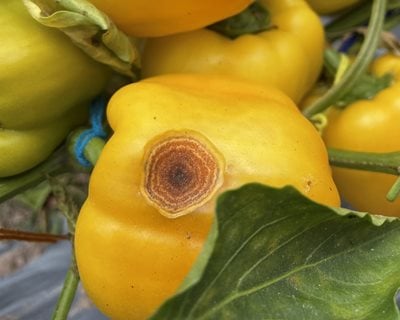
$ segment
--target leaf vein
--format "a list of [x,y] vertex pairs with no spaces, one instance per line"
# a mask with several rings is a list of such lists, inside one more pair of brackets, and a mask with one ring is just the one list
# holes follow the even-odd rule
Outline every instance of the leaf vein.
[[221,269],[212,280],[199,297],[193,307],[189,314],[189,318],[191,316],[194,311],[198,306],[205,295],[209,291],[220,276],[231,263],[239,254],[246,246],[251,240],[253,238],[260,232],[266,228],[267,228],[275,224],[285,220],[291,217],[290,214],[289,216],[285,216],[270,222],[261,226],[261,227],[251,234],[249,236],[239,247],[234,253],[227,261],[222,267]]
[[306,265],[299,267],[280,276],[275,279],[266,282],[247,290],[244,290],[240,292],[237,291],[223,300],[217,305],[211,308],[200,317],[200,319],[204,319],[213,313],[217,311],[233,301],[247,295],[250,295],[272,285],[293,275],[297,273],[316,266],[342,255],[350,253],[361,247],[366,245],[371,242],[375,242],[385,237],[390,233],[397,231],[398,228],[395,228],[386,233],[382,234],[378,237],[372,238],[362,243],[358,243],[357,245],[350,248],[342,252],[329,256],[314,263]]

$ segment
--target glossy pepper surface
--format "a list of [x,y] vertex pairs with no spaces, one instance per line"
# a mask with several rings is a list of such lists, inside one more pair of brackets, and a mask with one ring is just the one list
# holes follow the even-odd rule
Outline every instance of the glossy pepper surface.
[[324,0],[307,0],[310,5],[314,10],[320,14],[331,14],[351,7],[361,2],[361,0],[332,0],[328,1]]
[[106,68],[93,61],[79,49],[61,32],[42,26],[30,17],[21,1],[17,0],[5,0],[0,2],[0,38],[1,42],[0,53],[0,85],[1,89],[0,102],[0,177],[15,175],[34,166],[46,158],[60,143],[72,128],[85,120],[86,112],[85,107],[91,99],[103,89],[109,74]]
[[166,75],[145,80],[122,88],[112,98],[108,107],[108,119],[114,133],[104,148],[91,176],[88,198],[81,210],[76,227],[75,246],[79,272],[86,291],[95,304],[107,315],[114,319],[145,319],[167,298],[175,292],[197,257],[212,223],[216,196],[227,189],[236,188],[246,183],[257,182],[275,186],[293,185],[310,198],[322,203],[335,206],[339,204],[337,190],[332,180],[325,147],[317,131],[302,115],[290,99],[275,89],[211,75]]
[[144,77],[170,73],[208,73],[234,76],[241,79],[263,84],[275,86],[287,94],[297,103],[310,88],[312,87],[318,76],[322,66],[324,42],[323,28],[319,18],[303,0],[285,0],[279,1],[265,0],[258,1],[269,11],[271,20],[271,29],[255,34],[247,34],[231,39],[209,29],[202,29],[170,36],[151,39],[147,41],[143,55],[142,73]]
[[242,10],[253,1],[249,0],[160,0],[90,0],[95,6],[109,15],[119,28],[131,36],[144,37],[150,37],[161,36],[188,31],[200,28],[233,15]]
[[[329,113],[329,124],[324,133],[324,139],[328,147],[349,150],[382,153],[400,150],[400,132],[399,128],[400,110],[400,58],[389,54],[376,59],[372,66],[372,73],[378,76],[382,76],[388,73],[393,75],[392,84],[378,93],[375,97],[369,100],[360,100],[349,105],[343,110],[332,108]],[[342,196],[357,210],[370,212],[383,215],[400,216],[400,199],[390,203],[385,197],[387,193],[396,180],[396,176],[380,173],[340,168],[333,168],[334,179]]]

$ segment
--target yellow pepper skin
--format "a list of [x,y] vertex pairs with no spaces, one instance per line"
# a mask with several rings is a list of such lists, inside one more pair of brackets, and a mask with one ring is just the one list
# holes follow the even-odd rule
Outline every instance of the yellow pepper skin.
[[163,36],[176,33],[189,31],[203,27],[236,14],[247,7],[253,0],[170,0],[166,1],[152,0],[90,0],[91,3],[111,17],[118,27],[129,35],[139,37],[150,37]]
[[[372,73],[379,76],[389,73],[393,74],[393,81],[392,85],[381,91],[371,100],[360,100],[347,106],[344,110],[332,109],[329,113],[329,126],[325,129],[323,137],[328,147],[367,152],[391,152],[400,150],[400,132],[399,128],[400,110],[400,58],[393,55],[386,55],[376,59],[372,66]],[[400,216],[400,198],[393,202],[387,201],[385,197],[390,188],[396,180],[395,176],[387,174],[339,168],[333,168],[334,179],[342,196],[357,210],[392,216]]]
[[307,0],[310,5],[317,13],[325,15],[335,13],[342,10],[346,9],[357,4],[361,2],[361,0],[333,0],[329,1],[323,0]]
[[[216,196],[227,189],[236,188],[250,182],[258,182],[278,187],[290,184],[315,201],[334,206],[340,205],[336,188],[332,180],[325,147],[319,135],[313,127],[301,114],[291,100],[276,89],[212,75],[184,75],[180,74],[156,77],[126,86],[113,95],[108,106],[108,120],[114,133],[102,152],[91,176],[88,198],[82,208],[76,225],[75,246],[78,267],[83,285],[90,298],[104,313],[113,319],[145,319],[167,298],[175,292],[197,257],[212,224]],[[211,198],[185,215],[171,219],[165,217],[143,192],[144,170],[150,165],[149,155],[157,143],[176,134],[197,139],[205,145],[212,145],[211,152],[215,154],[222,178]],[[200,166],[192,165],[205,157],[179,155],[181,149],[177,146],[176,153],[167,150],[159,154],[166,160],[159,171],[160,175],[168,173],[164,187],[181,190],[174,196],[177,202],[183,201],[181,196],[190,185],[190,179],[186,180],[180,175],[187,164],[190,172],[194,166],[197,175]],[[175,170],[175,175],[169,175],[170,169]]]
[[72,44],[68,38],[60,32],[43,26],[33,20],[20,0],[2,0],[0,6],[0,37],[1,41],[0,54],[0,85],[1,89],[0,102],[0,177],[15,175],[33,167],[45,159],[61,142],[73,127],[85,121],[87,113],[86,109],[87,103],[103,89],[109,76],[107,69],[94,61]]
[[260,3],[270,12],[272,29],[256,34],[248,34],[240,36],[232,40],[214,31],[203,29],[170,36],[151,39],[147,41],[143,54],[142,75],[146,77],[169,73],[208,73],[234,76],[244,80],[274,86],[280,89],[297,103],[314,84],[320,72],[323,59],[324,37],[323,27],[318,17],[303,0],[284,0],[280,1],[270,0],[261,0]]

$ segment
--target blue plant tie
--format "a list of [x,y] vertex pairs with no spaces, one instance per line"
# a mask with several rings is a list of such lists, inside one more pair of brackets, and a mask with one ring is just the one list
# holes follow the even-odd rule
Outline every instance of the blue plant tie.
[[89,113],[91,128],[85,130],[80,134],[75,143],[74,148],[74,153],[76,158],[80,165],[86,167],[90,167],[93,165],[85,158],[84,151],[88,143],[95,137],[106,138],[107,134],[103,126],[106,104],[106,100],[104,96],[99,96],[92,102],[90,106]]

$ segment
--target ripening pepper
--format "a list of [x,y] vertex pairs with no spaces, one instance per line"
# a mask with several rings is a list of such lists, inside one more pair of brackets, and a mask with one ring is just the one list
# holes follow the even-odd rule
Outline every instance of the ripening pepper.
[[122,88],[111,98],[107,111],[108,119],[114,133],[103,150],[91,176],[88,197],[82,208],[77,221],[75,240],[76,257],[83,286],[91,299],[104,313],[113,319],[143,319],[149,316],[163,301],[174,293],[198,256],[212,223],[216,198],[223,191],[252,182],[258,182],[278,187],[290,184],[315,201],[334,206],[340,205],[337,190],[332,180],[325,147],[317,131],[301,114],[292,101],[278,90],[218,76],[217,75],[165,75],[141,81]]
[[332,0],[328,1],[324,0],[307,0],[307,1],[310,5],[317,13],[322,14],[331,14],[351,7],[362,1],[360,0]]
[[[372,74],[380,78],[386,74],[392,74],[392,83],[386,88],[379,92],[372,98],[359,100],[348,105],[343,109],[330,108],[328,115],[328,125],[324,132],[323,137],[328,147],[347,150],[382,153],[400,151],[400,132],[399,128],[400,110],[400,57],[391,54],[387,54],[375,60],[371,67]],[[386,195],[396,180],[396,176],[388,174],[341,168],[333,168],[334,179],[342,196],[357,210],[392,216],[400,216],[400,198],[391,203],[386,199]]]
[[150,37],[161,36],[188,31],[200,28],[233,15],[242,10],[252,2],[252,0],[172,0],[164,1],[152,0],[90,0],[97,8],[105,12],[121,30],[132,36],[141,37]]
[[208,73],[234,76],[244,80],[275,86],[284,92],[297,103],[307,91],[311,89],[319,75],[322,66],[324,43],[324,32],[319,18],[303,0],[260,0],[259,3],[269,12],[270,22],[270,29],[254,34],[245,34],[233,39],[209,29],[203,29],[159,38],[149,39],[146,43],[142,58],[142,75],[146,77],[170,73]]
[[1,90],[0,101],[0,177],[15,175],[33,167],[45,159],[62,141],[73,127],[83,122],[87,114],[86,107],[90,100],[98,94],[104,87],[109,76],[109,71],[103,66],[95,62],[79,49],[61,32],[42,26],[31,17],[20,0],[3,0],[0,4],[0,86]]

